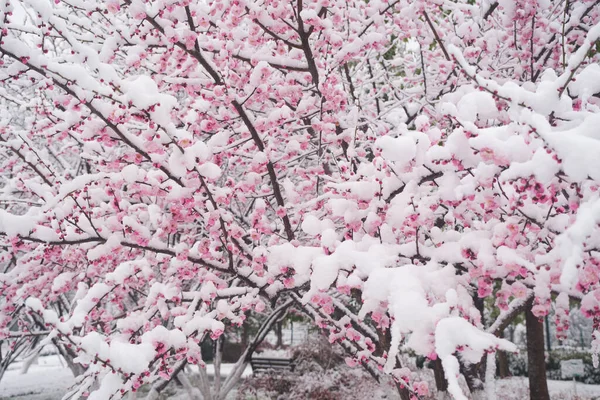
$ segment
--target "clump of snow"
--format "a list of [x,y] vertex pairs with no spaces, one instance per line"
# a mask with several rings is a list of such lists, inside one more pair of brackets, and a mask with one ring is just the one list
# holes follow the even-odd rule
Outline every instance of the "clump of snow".
[[413,138],[404,136],[394,138],[390,136],[384,136],[376,140],[376,148],[380,149],[382,156],[386,159],[395,162],[400,167],[404,167],[411,161],[414,159],[417,153],[417,148]]
[[469,363],[475,363],[479,362],[486,351],[494,351],[498,349],[511,352],[517,351],[517,347],[507,340],[498,338],[492,334],[481,331],[464,319],[459,317],[450,317],[442,319],[437,325],[435,332],[435,349],[442,362],[445,376],[448,382],[448,391],[457,400],[467,400],[468,398],[463,394],[458,381],[458,377],[460,373],[458,360],[454,354],[460,346],[464,349],[460,351],[462,359]]
[[[406,339],[405,347],[409,348],[422,355],[428,355],[434,350],[433,335],[436,323],[441,319],[449,315],[457,300],[456,295],[457,280],[452,265],[441,268],[435,263],[431,263],[426,266],[405,265],[401,267],[386,269],[377,269],[371,272],[365,284],[363,294],[363,305],[358,316],[363,319],[367,313],[388,311],[394,319],[391,328],[392,340],[385,369],[388,373],[393,369],[402,339]],[[436,303],[430,306],[430,299],[436,299]],[[387,304],[387,309],[381,309],[381,304]],[[444,301],[447,295],[451,303]]]
[[32,216],[21,216],[15,215],[4,210],[5,209],[0,209],[0,232],[5,233],[9,236],[21,235],[25,236],[36,227],[37,223],[36,219]]
[[490,93],[478,91],[473,91],[462,96],[457,105],[458,113],[459,117],[466,121],[475,122],[478,118],[485,119],[494,117],[497,112],[496,108],[496,104]]
[[309,214],[304,219],[301,225],[302,230],[306,233],[314,236],[320,234],[327,229],[330,229],[334,227],[334,225],[332,221],[328,219],[321,219]]
[[124,81],[122,86],[125,90],[127,101],[131,101],[137,108],[144,110],[148,109],[153,119],[161,125],[166,126],[171,124],[170,112],[176,106],[177,102],[175,97],[160,92],[156,83],[150,76],[144,75],[140,75]]
[[66,272],[59,274],[53,281],[52,288],[51,288],[53,292],[58,292],[60,291],[68,285],[72,280],[75,275],[75,273],[71,272]]

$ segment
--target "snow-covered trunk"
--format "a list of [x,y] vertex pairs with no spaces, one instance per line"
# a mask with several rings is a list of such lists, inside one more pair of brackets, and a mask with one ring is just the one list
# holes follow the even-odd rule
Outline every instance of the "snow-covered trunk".
[[437,392],[446,392],[448,387],[448,383],[444,375],[444,372],[441,360],[438,358],[432,362],[432,369],[433,369]]
[[1,382],[5,372],[10,364],[10,358],[11,350],[9,349],[5,350],[1,348],[4,343],[4,341],[0,341],[0,382]]
[[0,363],[0,383],[2,380],[3,376],[6,371],[8,367],[8,364],[2,363]]
[[283,345],[283,321],[277,321],[275,328],[276,338],[277,336],[276,344],[276,348],[281,348]]
[[150,390],[148,394],[145,399],[146,400],[157,400],[159,397],[159,391],[153,386]]
[[249,350],[247,349],[240,357],[234,367],[225,381],[218,395],[218,400],[224,400],[229,392],[235,387],[241,378],[243,373],[247,366],[249,357],[248,354]]
[[496,353],[487,353],[486,371],[485,378],[485,392],[487,400],[496,400],[496,387],[495,383],[496,361]]
[[61,354],[63,357],[69,368],[72,372],[75,377],[81,375],[85,372],[85,368],[79,364],[78,364],[73,361],[76,356],[76,355],[71,352],[67,351],[62,351]]
[[190,400],[204,400],[204,399],[201,393],[198,388],[195,388],[191,383],[188,377],[185,373],[180,373],[177,377],[182,384]]
[[55,346],[60,354],[67,364],[68,368],[72,371],[74,377],[77,377],[85,372],[86,369],[80,364],[74,362],[74,360],[77,356],[73,351],[65,346],[61,345],[56,339],[53,339],[52,342]]
[[511,375],[509,368],[509,364],[507,354],[506,352],[499,351],[497,355],[498,357],[498,365],[499,377],[502,379],[510,377]]
[[[383,355],[391,347],[392,341],[391,331],[388,329],[377,329],[378,341],[378,345],[374,354],[379,355]],[[403,385],[396,383],[396,387],[401,399],[404,400],[409,400],[411,397],[410,391]],[[396,356],[396,369],[401,367],[399,359]]]
[[[508,360],[507,353],[503,351],[499,351],[497,352],[498,374],[501,379],[506,378],[511,375],[510,374]],[[504,336],[503,332],[501,332],[498,336],[501,338],[505,337]]]
[[[484,379],[483,372],[485,369],[485,358],[482,358],[477,364],[465,364],[461,363],[461,371],[467,383],[467,385],[474,398],[478,397],[484,389],[483,380]],[[482,318],[481,323],[485,324],[484,314],[485,316],[484,308],[484,304],[483,300],[476,296],[473,296],[473,302],[475,306],[479,311]]]
[[[1,381],[6,371],[10,365],[26,351],[33,349],[32,355],[37,354],[41,349],[36,348],[41,336],[33,336],[31,343],[26,337],[22,337],[11,343],[11,342],[0,340],[0,381]],[[15,326],[15,322],[12,322],[9,329]],[[25,364],[27,364],[26,360]]]
[[211,387],[210,380],[209,378],[205,367],[200,366],[199,369],[199,388],[204,398],[204,400],[212,400],[213,396],[211,391]]
[[[87,370],[80,364],[76,363],[73,361],[77,356],[73,349],[61,344],[55,337],[51,341],[67,364],[67,365],[73,374],[74,377],[77,377],[83,374]],[[43,322],[37,316],[32,316],[32,322],[36,324],[41,330],[46,328]]]
[[463,375],[470,391],[475,397],[478,392],[481,392],[483,389],[483,383],[479,373],[481,367],[481,363],[473,364],[465,364],[461,363],[461,372]]
[[243,324],[242,326],[241,343],[243,348],[246,348],[248,345],[250,333],[249,330],[249,324]]
[[[380,356],[387,352],[390,347],[391,341],[391,333],[389,329],[377,329],[376,331],[378,339],[376,342],[376,349],[373,355]],[[411,396],[409,391],[404,385],[400,385],[396,382],[396,388],[402,400],[409,400]],[[399,363],[398,359],[396,363]],[[395,366],[398,367],[398,364]],[[369,370],[366,371],[370,372]],[[362,365],[365,366],[365,364]]]
[[404,400],[410,400],[411,396],[410,393],[406,387],[397,383],[396,382],[396,387],[401,399]]
[[40,351],[41,353],[42,348],[39,348],[35,350],[33,354],[32,354],[24,361],[20,371],[20,374],[26,374],[31,366],[32,365],[37,363],[39,357]]
[[550,400],[548,389],[545,364],[544,343],[544,330],[543,323],[532,313],[533,299],[527,303],[526,313],[526,328],[527,350],[529,388],[530,400]]
[[214,358],[214,389],[215,397],[219,397],[221,386],[221,370],[220,372],[222,357],[222,349],[223,343],[222,336],[215,341],[214,347],[215,345]]
[[447,392],[442,392],[438,391],[436,394],[435,399],[438,400],[453,400],[452,396]]

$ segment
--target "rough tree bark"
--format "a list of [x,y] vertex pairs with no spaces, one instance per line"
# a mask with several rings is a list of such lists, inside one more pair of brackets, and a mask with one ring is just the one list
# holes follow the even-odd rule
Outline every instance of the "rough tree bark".
[[528,372],[530,400],[550,400],[548,389],[546,374],[544,347],[544,326],[542,321],[531,312],[533,303],[533,299],[528,301],[525,313],[526,319],[527,354],[528,362]]

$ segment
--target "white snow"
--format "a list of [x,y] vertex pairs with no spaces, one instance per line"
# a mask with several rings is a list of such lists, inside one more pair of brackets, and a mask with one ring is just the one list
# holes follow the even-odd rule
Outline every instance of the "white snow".
[[385,158],[396,163],[399,167],[403,167],[416,157],[417,150],[415,142],[413,138],[403,136],[395,138],[388,136],[383,136],[376,141],[376,147],[381,148],[382,156]]
[[[57,355],[39,356],[38,362],[32,365],[26,374],[20,374],[22,363],[18,362],[11,366],[0,382],[0,398],[8,400],[60,400],[70,387],[75,383],[75,379],[63,360]],[[571,381],[564,381],[548,380],[550,394],[552,399],[569,400],[589,400],[600,397],[600,385],[592,385],[580,383],[575,384]],[[504,379],[495,380],[495,391],[498,400],[522,400],[528,398],[528,383],[527,378],[519,377]],[[221,377],[228,377],[233,370],[234,364],[221,364]],[[205,368],[208,377],[214,377],[214,364],[207,364]],[[241,377],[247,377],[252,375],[251,367],[247,366]],[[190,370],[193,374],[198,372],[198,366],[191,366]],[[261,355],[267,354],[272,355],[268,352]]]

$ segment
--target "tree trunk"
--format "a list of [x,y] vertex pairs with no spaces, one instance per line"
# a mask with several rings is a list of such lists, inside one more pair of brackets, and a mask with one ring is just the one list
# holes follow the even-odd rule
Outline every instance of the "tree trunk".
[[279,321],[276,323],[275,330],[277,340],[276,343],[276,348],[281,348],[283,345],[283,330],[282,332],[283,325],[283,321]]
[[460,371],[464,377],[470,392],[474,394],[483,390],[484,388],[483,382],[480,375],[481,363],[473,364],[467,364],[460,362]]
[[498,361],[498,374],[501,379],[503,379],[511,376],[511,374],[509,368],[508,358],[506,352],[502,351],[498,351],[497,353]]
[[402,400],[410,400],[411,396],[410,392],[409,391],[405,386],[400,384],[401,383],[396,382],[396,387],[401,399]]
[[218,396],[221,386],[221,363],[222,359],[223,339],[223,335],[222,335],[214,341],[214,359],[213,363],[214,367],[214,393]]
[[[498,374],[498,375],[501,379],[506,378],[510,376],[509,364],[508,359],[506,352],[502,351],[497,351]],[[500,338],[504,338],[504,332],[501,332],[499,335]]]
[[28,373],[30,366],[34,364],[38,364],[39,355],[42,349],[41,345],[37,350],[24,361],[20,371],[21,376]]
[[528,304],[525,312],[526,316],[527,359],[528,357],[528,372],[530,400],[550,400],[548,389],[545,364],[544,344],[544,323],[532,314],[531,310],[533,303],[533,299],[528,302]]
[[446,392],[448,387],[448,383],[445,377],[443,368],[441,360],[438,358],[430,363],[433,370],[436,386],[437,392]]
[[244,348],[244,349],[248,346],[249,338],[249,328],[248,323],[244,323],[242,326],[242,333],[241,340],[242,348]]
[[72,372],[74,377],[78,377],[84,373],[86,369],[80,364],[74,362],[74,360],[77,356],[75,352],[69,348],[58,343],[56,339],[51,340],[55,346],[67,364],[67,365]]
[[551,350],[551,341],[550,328],[548,315],[546,315],[545,318],[546,339],[546,341],[547,351],[550,352]]
[[[378,357],[388,351],[391,341],[391,333],[389,329],[379,329],[379,327],[376,331],[378,336],[378,340],[376,342],[376,348],[373,354]],[[410,392],[405,386],[400,384],[399,382],[395,381],[396,388],[400,396],[401,400],[410,400],[411,396]],[[401,366],[398,360],[397,361],[396,368],[400,368]]]
[[[463,375],[470,391],[474,398],[478,396],[478,393],[484,389],[483,381],[485,378],[485,356],[479,363],[471,364],[460,362],[460,371]],[[481,323],[485,326],[485,303],[483,299],[474,294],[473,299],[474,306],[479,310],[481,317]]]

